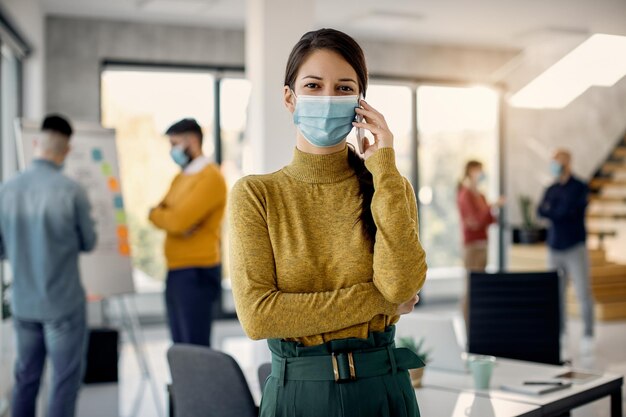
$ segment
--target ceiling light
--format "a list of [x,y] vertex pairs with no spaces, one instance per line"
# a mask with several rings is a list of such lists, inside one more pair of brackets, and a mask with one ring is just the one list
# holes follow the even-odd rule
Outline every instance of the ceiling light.
[[364,15],[358,16],[350,20],[350,25],[356,29],[366,29],[371,30],[372,26],[380,30],[388,32],[397,33],[408,30],[413,30],[417,28],[420,22],[424,19],[423,15],[411,13],[395,11],[373,10]]
[[565,107],[592,86],[611,87],[626,75],[626,36],[595,34],[586,40],[576,48],[533,80],[527,85],[512,96],[509,102],[513,107],[534,108],[538,109],[547,108],[559,109]]

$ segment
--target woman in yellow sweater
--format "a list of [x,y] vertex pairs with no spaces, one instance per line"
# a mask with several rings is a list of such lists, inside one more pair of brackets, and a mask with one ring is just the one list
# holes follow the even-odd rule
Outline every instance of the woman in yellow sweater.
[[[412,186],[396,169],[392,135],[382,115],[358,96],[366,97],[367,71],[362,49],[350,36],[332,29],[323,29],[305,34],[292,50],[287,65],[284,86],[284,102],[298,128],[294,157],[291,164],[273,174],[244,177],[232,189],[229,212],[231,228],[231,276],[238,316],[248,336],[254,339],[267,339],[272,355],[272,373],[265,386],[260,416],[419,416],[415,395],[410,383],[408,369],[424,366],[418,357],[406,349],[396,349],[394,343],[395,324],[401,315],[412,311],[426,276],[425,254],[419,241],[416,201]],[[367,129],[374,135],[374,143],[364,142],[364,161],[345,141],[353,127]],[[354,122],[356,114],[364,117],[361,123]]]

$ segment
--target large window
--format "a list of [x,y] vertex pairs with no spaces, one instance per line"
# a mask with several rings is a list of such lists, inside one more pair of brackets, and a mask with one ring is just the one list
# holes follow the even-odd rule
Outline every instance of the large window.
[[[385,118],[390,129],[394,135],[394,146],[396,153],[399,170],[405,177],[413,180],[413,167],[414,161],[412,140],[414,131],[412,112],[412,89],[408,86],[389,83],[378,83],[374,82],[368,87],[366,101],[379,111]],[[350,136],[349,141],[354,144],[356,139],[354,132]],[[370,133],[366,131],[366,135],[373,144],[372,137]]]
[[[243,140],[250,87],[247,80],[230,75],[226,76],[210,70],[165,69],[140,67],[118,67],[106,67],[101,76],[101,99],[102,121],[104,127],[116,128],[118,152],[120,160],[121,180],[127,209],[135,274],[135,282],[139,291],[162,291],[166,267],[163,251],[164,234],[152,226],[147,218],[150,208],[158,204],[167,191],[172,180],[179,170],[169,156],[170,146],[164,131],[174,122],[185,117],[194,117],[203,128],[204,137],[203,148],[205,154],[220,165],[230,187],[245,172],[246,148]],[[227,223],[224,227],[223,249],[224,273],[228,272]]]
[[[453,268],[462,266],[461,240],[461,231],[456,199],[458,184],[462,176],[465,163],[471,159],[480,160],[483,164],[487,179],[484,191],[491,201],[495,200],[499,188],[498,147],[498,108],[499,98],[496,91],[483,87],[420,86],[417,90],[417,117],[419,136],[419,195],[421,222],[421,241],[427,249],[428,265],[432,268]],[[490,266],[495,267],[498,261],[497,254],[498,240],[492,229],[490,241]]]

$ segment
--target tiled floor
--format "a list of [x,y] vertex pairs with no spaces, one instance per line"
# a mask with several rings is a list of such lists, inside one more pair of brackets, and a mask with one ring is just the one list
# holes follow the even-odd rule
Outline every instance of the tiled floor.
[[[620,374],[626,374],[626,321],[597,324],[597,334],[596,353],[593,359],[582,359],[578,353],[578,344],[576,339],[581,333],[581,323],[577,320],[571,320],[568,334],[569,342],[568,346],[572,356],[573,365],[578,368],[598,370]],[[154,417],[158,416],[153,396],[147,384],[142,392],[140,389],[142,384],[140,371],[131,345],[125,343],[122,351],[120,367],[121,372],[119,390],[120,416],[129,417],[133,414],[142,417]],[[214,329],[215,346],[223,349],[234,357],[241,365],[254,393],[258,391],[256,372],[257,365],[265,361],[267,352],[263,342],[249,344],[237,322],[218,322]],[[144,327],[143,331],[146,349],[158,391],[158,401],[162,409],[167,413],[165,387],[170,378],[166,358],[166,351],[169,346],[168,335],[164,325]],[[573,411],[573,417],[602,417],[609,416],[609,402],[607,398]],[[421,312],[437,312],[450,311],[456,307],[451,304],[419,307]],[[103,396],[90,395],[90,401],[108,401],[103,390]],[[131,413],[136,406],[137,414]],[[89,388],[89,390],[96,390],[99,388]]]

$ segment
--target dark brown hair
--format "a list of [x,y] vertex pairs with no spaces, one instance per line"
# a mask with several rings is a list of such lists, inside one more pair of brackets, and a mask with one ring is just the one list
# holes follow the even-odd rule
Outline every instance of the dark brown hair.
[[482,168],[483,165],[482,162],[475,160],[469,160],[466,164],[464,172],[463,180],[469,177],[470,171],[476,168]]
[[470,171],[476,168],[482,168],[483,166],[482,162],[475,160],[470,160],[465,164],[464,174],[461,180],[458,185],[459,191],[463,185],[464,181],[469,178]]
[[[284,84],[294,90],[296,77],[301,66],[311,53],[318,50],[327,50],[337,53],[356,71],[360,94],[365,98],[368,81],[368,73],[363,50],[353,38],[342,32],[332,29],[321,29],[314,31],[306,32],[294,47],[290,53],[286,68]],[[361,223],[364,234],[374,244],[377,229],[371,211],[371,202],[374,194],[373,177],[365,166],[364,161],[355,151],[353,147],[348,146],[348,162],[355,172],[359,182],[359,193],[362,199],[362,205],[361,212],[357,221]]]

